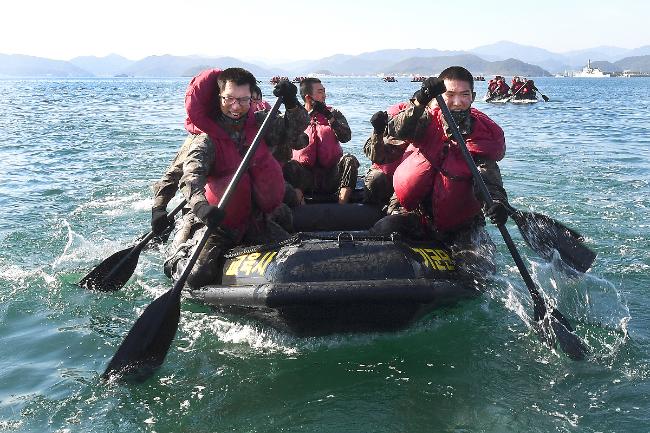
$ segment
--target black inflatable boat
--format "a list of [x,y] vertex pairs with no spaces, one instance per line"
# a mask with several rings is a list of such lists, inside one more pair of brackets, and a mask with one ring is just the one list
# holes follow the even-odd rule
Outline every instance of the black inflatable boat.
[[401,329],[433,310],[480,294],[480,289],[473,279],[459,269],[446,246],[435,241],[417,242],[401,239],[397,234],[386,237],[369,236],[367,230],[382,216],[375,208],[361,204],[320,203],[301,206],[294,211],[294,225],[299,232],[281,243],[233,249],[224,255],[221,283],[190,291],[191,297],[223,312],[254,319],[298,335],[321,335],[343,332],[387,331]]

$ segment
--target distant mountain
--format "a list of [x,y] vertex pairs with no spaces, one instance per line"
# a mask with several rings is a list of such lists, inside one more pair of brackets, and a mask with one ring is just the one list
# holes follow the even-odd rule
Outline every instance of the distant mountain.
[[166,77],[192,76],[204,69],[214,67],[224,68],[234,66],[246,68],[258,77],[306,75],[318,71],[327,71],[334,75],[429,74],[452,64],[462,64],[475,74],[491,74],[537,76],[545,76],[554,73],[582,69],[590,61],[604,70],[612,72],[628,69],[636,71],[648,71],[646,56],[650,56],[650,44],[631,50],[616,47],[604,46],[564,53],[555,53],[539,48],[506,41],[501,41],[494,44],[480,46],[468,51],[450,51],[434,49],[388,49],[362,53],[358,55],[338,54],[315,60],[303,60],[269,66],[260,62],[247,62],[231,57],[220,57],[210,58],[195,56],[150,56],[135,62],[115,54],[100,58],[91,56],[77,57],[68,62],[22,55],[0,55],[0,76],[32,76],[77,77],[103,76]]
[[600,46],[598,47],[580,50],[576,50],[563,53],[562,54],[570,64],[580,65],[585,66],[588,59],[596,59],[603,61],[613,62],[624,57],[630,50],[618,47],[606,46]]
[[97,76],[113,76],[120,73],[135,62],[115,54],[112,54],[104,57],[86,56],[73,58],[69,62],[74,65],[91,73]]
[[501,41],[496,43],[475,48],[469,51],[489,60],[504,60],[508,58],[515,58],[527,63],[534,64],[554,73],[562,72],[566,70],[578,70],[586,66],[588,60],[614,63],[626,57],[635,56],[650,55],[650,45],[641,47],[633,50],[610,46],[601,46],[592,48],[561,53],[556,53],[535,47],[518,44],[506,41]]
[[531,46],[523,45],[507,41],[501,41],[493,44],[486,45],[475,48],[468,51],[488,60],[505,60],[511,58],[515,58],[528,63],[535,63],[551,59],[561,60],[562,56],[543,49]]
[[397,62],[411,58],[418,57],[429,57],[452,56],[467,54],[469,53],[466,51],[454,51],[431,49],[422,49],[418,48],[414,49],[389,49],[370,52],[364,52],[355,57],[370,61],[379,61],[384,62],[388,61]]
[[197,72],[207,67],[223,69],[236,66],[244,68],[248,70],[256,76],[270,76],[274,75],[274,71],[230,57],[208,58],[193,56],[181,56],[164,55],[160,56],[150,56],[134,63],[120,72],[131,76],[152,77],[169,77],[192,76]]
[[0,76],[26,76],[41,77],[45,76],[60,77],[85,77],[92,76],[92,73],[82,69],[66,61],[54,60],[38,57],[22,55],[17,54],[13,55],[0,54]]
[[591,61],[591,67],[600,69],[603,72],[621,72],[624,70],[621,67],[613,63],[606,61]]
[[643,56],[650,55],[650,45],[646,45],[635,49],[630,50],[624,54],[627,57]]
[[635,72],[641,72],[650,73],[650,55],[645,55],[643,56],[639,56],[627,57],[616,62],[615,63],[616,66],[620,67],[621,70],[629,70]]
[[528,64],[515,59],[509,59],[501,61],[490,62],[472,54],[436,57],[422,58],[410,58],[397,63],[386,69],[386,73],[395,75],[402,74],[436,75],[446,68],[453,65],[457,65],[465,67],[474,75],[523,75],[531,77],[544,76],[551,76],[549,72],[537,66]]

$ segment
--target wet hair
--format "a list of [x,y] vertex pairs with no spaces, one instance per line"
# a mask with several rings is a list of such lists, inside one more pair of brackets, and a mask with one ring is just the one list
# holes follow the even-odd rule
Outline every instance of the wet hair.
[[219,74],[217,81],[219,88],[221,93],[224,89],[227,82],[233,82],[239,86],[248,84],[250,88],[251,92],[256,84],[256,79],[253,74],[246,70],[242,68],[233,67],[225,69]]
[[306,100],[306,96],[311,94],[313,89],[313,85],[316,84],[321,83],[321,80],[317,78],[309,77],[304,79],[300,82],[300,94],[303,100]]
[[455,80],[464,81],[469,83],[471,90],[474,91],[474,79],[472,74],[468,70],[463,67],[459,66],[453,66],[447,68],[441,72],[438,78],[442,80],[446,79],[449,80]]

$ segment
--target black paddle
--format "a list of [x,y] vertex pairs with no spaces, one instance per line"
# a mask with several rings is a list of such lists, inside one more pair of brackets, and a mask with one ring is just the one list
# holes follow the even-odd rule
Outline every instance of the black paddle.
[[[153,301],[144,311],[135,323],[111,360],[102,376],[105,380],[115,374],[136,375],[139,379],[144,380],[158,367],[162,364],[177,330],[180,314],[180,302],[182,289],[200,253],[213,230],[208,227],[192,255],[182,274],[171,289]],[[224,210],[230,198],[241,178],[247,169],[254,153],[257,148],[268,125],[277,112],[282,101],[281,96],[276,101],[259,130],[227,187],[218,204],[219,209]]]
[[[583,360],[588,352],[586,345],[574,334],[573,329],[566,318],[556,309],[552,307],[548,307],[535,285],[505,225],[497,225],[499,230],[533,299],[534,307],[534,319],[539,325],[538,334],[549,346],[554,347],[556,340],[564,352],[571,358],[575,360]],[[436,100],[460,148],[483,198],[488,207],[491,207],[494,203],[486,186],[468,150],[465,142],[442,96],[438,95]]]
[[584,273],[591,267],[597,254],[585,245],[583,236],[559,222],[545,215],[534,212],[526,212],[515,209],[508,205],[510,216],[517,225],[524,240],[538,254],[548,261],[552,260],[555,251],[559,252],[562,261],[578,272]]
[[[83,287],[90,289],[102,291],[117,291],[127,282],[132,275],[137,265],[140,253],[150,240],[156,236],[153,232],[148,232],[136,245],[117,252],[112,255],[103,261],[84,277],[80,280],[78,284]],[[172,217],[182,209],[186,202],[184,199],[180,204],[169,213],[168,217]]]
[[545,95],[540,92],[534,85],[532,89],[536,92],[540,94],[545,102],[548,102],[550,98],[549,98]]

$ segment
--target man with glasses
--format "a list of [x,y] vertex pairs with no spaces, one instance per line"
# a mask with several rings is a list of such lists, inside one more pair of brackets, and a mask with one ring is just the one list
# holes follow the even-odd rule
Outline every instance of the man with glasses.
[[218,262],[223,250],[244,241],[253,243],[271,241],[286,236],[286,232],[263,216],[270,213],[281,204],[285,189],[281,166],[270,152],[269,147],[287,143],[293,147],[309,122],[307,112],[298,102],[296,86],[285,80],[275,86],[274,95],[282,98],[286,111],[272,118],[246,173],[241,179],[225,210],[225,217],[216,205],[269,112],[251,110],[252,92],[257,80],[251,73],[241,68],[228,68],[212,77],[212,84],[198,81],[186,96],[187,119],[186,128],[193,137],[184,160],[180,188],[192,211],[184,216],[171,249],[172,255],[165,265],[166,271],[177,277],[185,267],[184,262],[189,258],[191,247],[197,243],[204,231],[198,229],[205,225],[216,229],[204,247],[187,281],[188,286],[196,288],[215,281],[219,276]]

